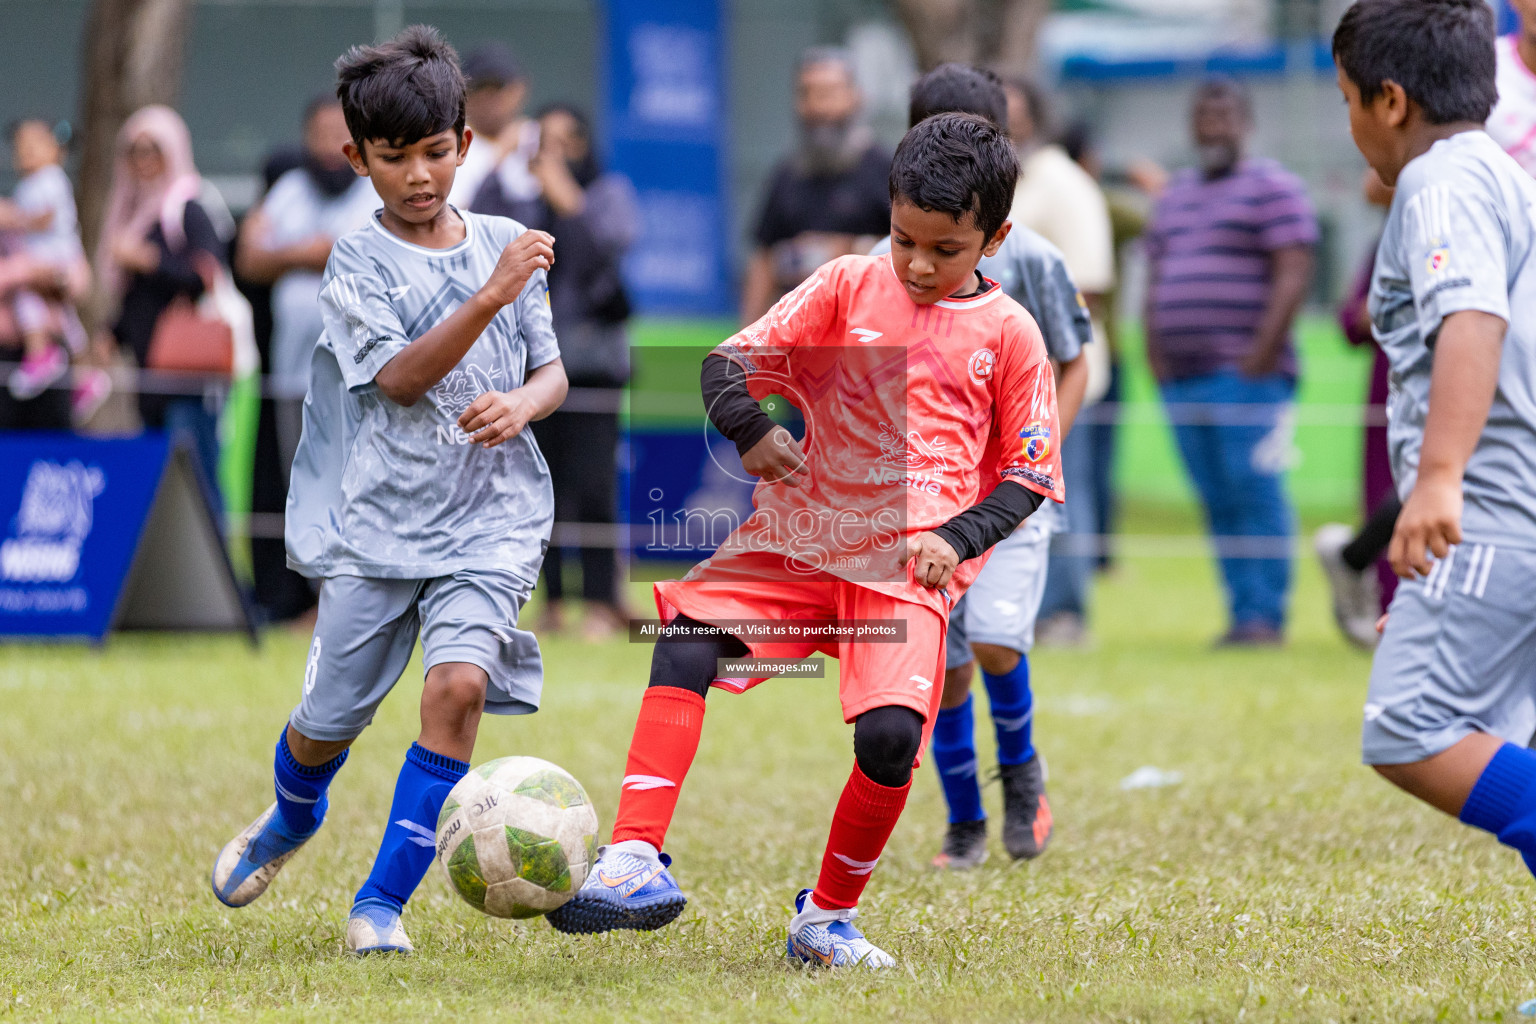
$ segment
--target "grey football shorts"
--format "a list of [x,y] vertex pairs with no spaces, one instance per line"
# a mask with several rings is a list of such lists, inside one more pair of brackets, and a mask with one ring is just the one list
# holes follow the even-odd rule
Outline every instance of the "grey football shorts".
[[985,566],[950,615],[946,639],[946,669],[954,669],[972,661],[971,642],[992,644],[1022,652],[1030,651],[1034,642],[1036,620],[1046,584],[1051,535],[1055,532],[1057,509],[1049,500],[1037,512],[1029,517],[1019,529],[997,544]]
[[497,714],[525,714],[538,710],[543,674],[540,649],[533,634],[517,628],[518,615],[530,595],[532,586],[513,573],[491,570],[468,570],[422,581],[341,576],[326,578],[321,589],[318,618],[304,674],[301,700],[289,721],[299,733],[314,740],[335,741],[356,738],[372,720],[376,709],[404,673],[420,635],[426,671],[439,664],[460,662],[476,665],[489,675],[485,712]]
[[1373,661],[1362,732],[1363,761],[1368,764],[1402,764],[1423,760],[1443,751],[1473,732],[1483,732],[1523,746],[1536,730],[1536,574],[1536,552],[1466,541],[1436,563],[1427,578],[1401,582],[1391,604],[1388,622]]

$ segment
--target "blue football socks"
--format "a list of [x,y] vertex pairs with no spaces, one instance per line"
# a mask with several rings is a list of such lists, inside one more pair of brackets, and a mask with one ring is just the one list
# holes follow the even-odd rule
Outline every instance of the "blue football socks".
[[469,763],[435,753],[413,742],[408,752],[398,778],[388,822],[372,871],[354,900],[377,899],[401,910],[422,879],[435,856],[435,829],[441,809],[452,786],[469,771]]
[[1025,763],[1035,756],[1032,738],[1033,697],[1030,685],[1030,670],[1027,656],[1021,654],[1018,664],[1009,672],[1001,675],[982,672],[996,733],[998,764],[1013,765]]
[[950,824],[985,819],[977,773],[978,764],[974,738],[973,698],[968,696],[962,704],[938,712],[932,734],[931,748],[949,811]]
[[305,837],[315,831],[323,820],[328,802],[326,792],[332,780],[347,759],[348,751],[344,750],[329,762],[318,766],[306,766],[299,763],[292,753],[286,739],[287,729],[285,725],[276,748],[274,763],[274,783],[279,815],[285,831],[294,838]]
[[1528,868],[1536,875],[1536,751],[1505,742],[1480,775],[1462,809],[1460,816],[1462,822],[1495,834],[1500,842],[1519,851]]

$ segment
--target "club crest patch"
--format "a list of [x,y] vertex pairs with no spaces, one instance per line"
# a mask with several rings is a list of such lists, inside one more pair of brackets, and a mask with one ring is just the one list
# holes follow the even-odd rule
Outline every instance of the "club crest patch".
[[981,348],[974,351],[968,362],[968,372],[972,382],[979,385],[983,384],[993,376],[997,356],[989,349]]
[[1043,422],[1037,421],[1026,426],[1020,433],[1022,441],[1021,453],[1030,463],[1039,463],[1050,455],[1052,450],[1050,427]]
[[1426,264],[1428,273],[1433,274],[1440,273],[1448,267],[1450,260],[1450,253],[1448,247],[1442,245],[1435,248],[1427,255]]

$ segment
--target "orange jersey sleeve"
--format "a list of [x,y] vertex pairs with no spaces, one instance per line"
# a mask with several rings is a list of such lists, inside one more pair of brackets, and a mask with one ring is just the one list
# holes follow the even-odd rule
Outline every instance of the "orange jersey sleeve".
[[1061,433],[1056,398],[1054,373],[1037,326],[1028,316],[1008,319],[997,379],[995,429],[998,445],[996,472],[1003,479],[1011,479],[1048,498],[1063,503],[1066,495],[1060,460]]
[[789,386],[792,373],[791,354],[798,347],[818,344],[837,320],[841,303],[839,292],[844,282],[838,260],[822,267],[773,305],[760,319],[716,347],[714,353],[730,359],[747,370],[749,394],[759,402],[770,394],[784,393]]

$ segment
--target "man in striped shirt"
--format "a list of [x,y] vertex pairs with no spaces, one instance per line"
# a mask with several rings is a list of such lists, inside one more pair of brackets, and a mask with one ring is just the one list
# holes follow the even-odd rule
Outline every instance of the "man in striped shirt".
[[1300,180],[1273,161],[1244,157],[1252,122],[1250,98],[1239,82],[1215,77],[1196,89],[1191,124],[1200,166],[1177,176],[1159,201],[1145,239],[1150,274],[1145,315],[1148,359],[1161,387],[1183,459],[1204,504],[1223,572],[1231,621],[1223,644],[1264,644],[1281,642],[1290,572],[1288,549],[1293,521],[1281,478],[1291,446],[1289,406],[1296,387],[1297,365],[1290,327],[1309,287],[1319,229]]

